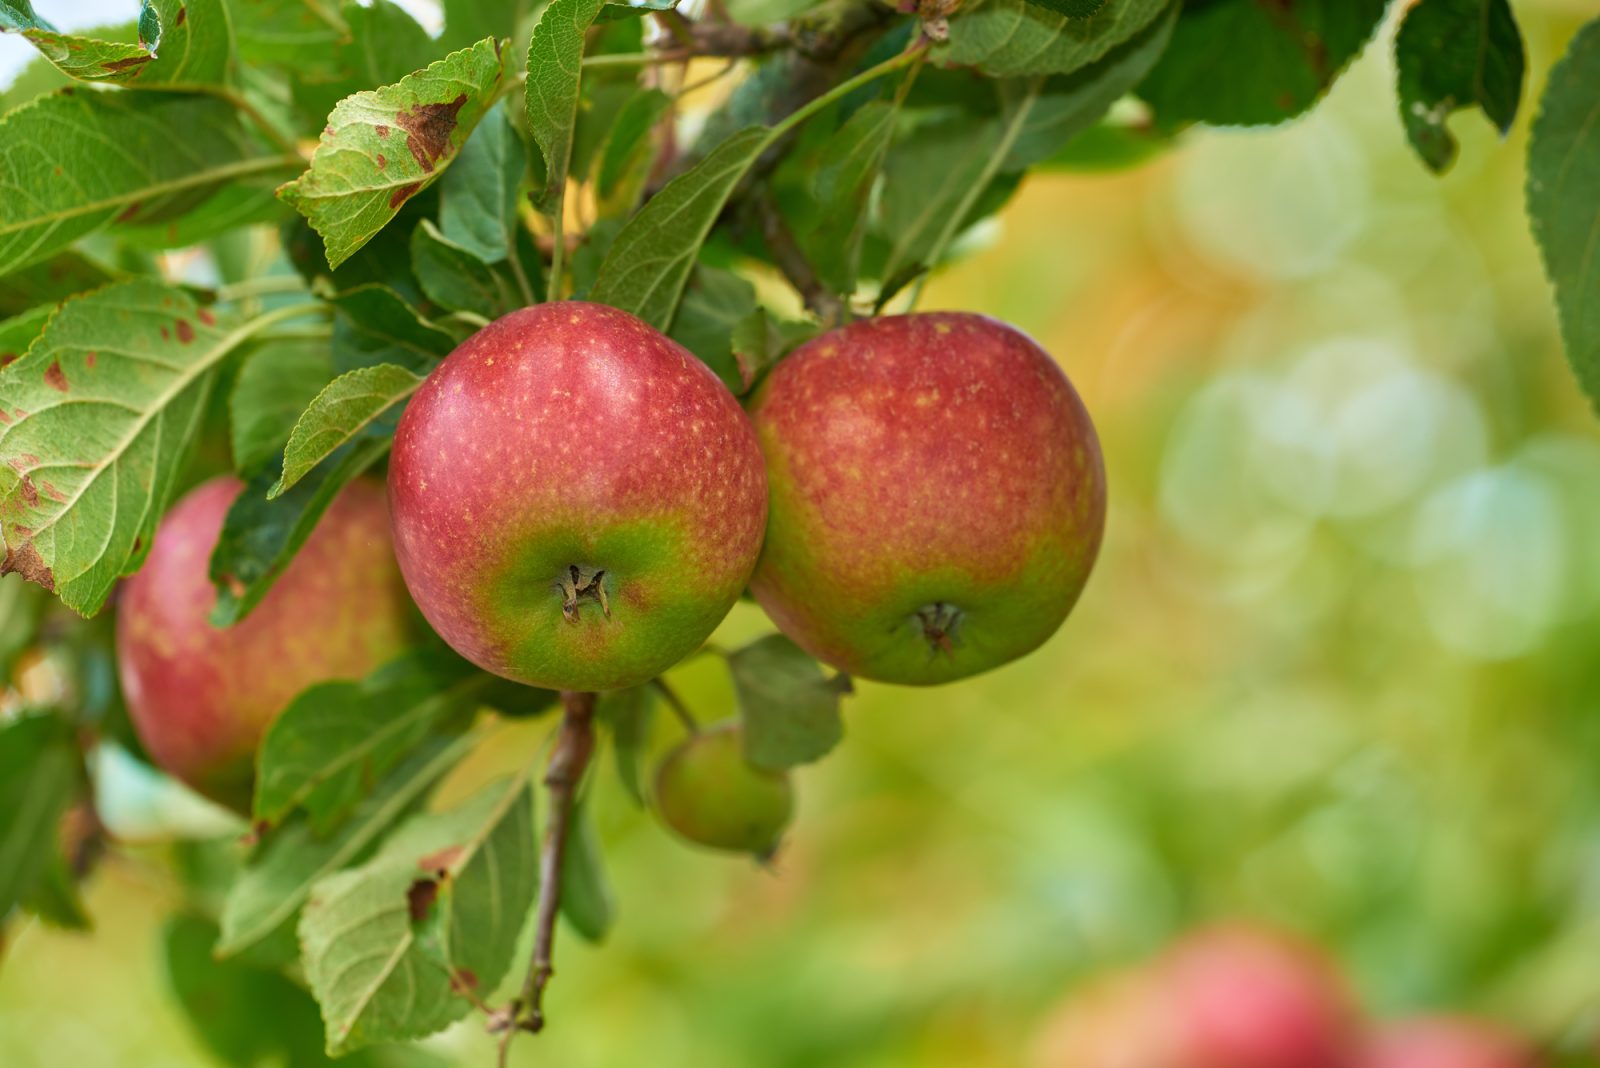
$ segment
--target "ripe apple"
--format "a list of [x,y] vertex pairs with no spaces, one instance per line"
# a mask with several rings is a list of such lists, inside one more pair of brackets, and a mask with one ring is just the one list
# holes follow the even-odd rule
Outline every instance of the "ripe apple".
[[338,678],[359,678],[402,651],[413,637],[409,603],[391,549],[384,491],[379,484],[358,480],[337,496],[303,547],[254,611],[234,627],[219,630],[208,622],[216,592],[208,577],[209,561],[229,508],[244,487],[226,476],[198,486],[174,506],[160,524],[144,566],[122,588],[117,607],[117,654],[120,677],[134,727],[153,760],[174,776],[215,799],[242,808],[248,806],[255,752],[268,722],[300,692],[314,684]]
[[1385,1026],[1370,1038],[1355,1061],[1353,1068],[1536,1068],[1543,1063],[1524,1041],[1495,1024],[1482,1020],[1463,1017],[1427,1017],[1401,1021]]
[[427,619],[458,652],[487,670],[526,684],[564,690],[620,689],[646,681],[697,648],[727,613],[745,586],[759,550],[766,513],[765,472],[752,429],[734,397],[696,357],[629,313],[592,303],[564,302],[526,308],[504,316],[469,338],[439,365],[415,396],[399,423],[389,473],[396,550],[407,584]]
[[794,795],[789,774],[757,768],[744,758],[742,729],[735,720],[694,733],[666,756],[657,771],[655,793],[656,806],[664,822],[687,840],[717,849],[770,856],[776,849],[793,813]]
[[1098,440],[1088,414],[1065,374],[1032,339],[1003,323],[975,314],[933,313],[859,321],[807,343],[777,365],[757,392],[750,412],[769,468],[770,512],[766,542],[750,589],[781,629],[808,651],[846,673],[893,683],[936,684],[982,672],[1024,655],[1044,642],[1067,617],[1088,577],[1101,541],[1105,518],[1105,478]]

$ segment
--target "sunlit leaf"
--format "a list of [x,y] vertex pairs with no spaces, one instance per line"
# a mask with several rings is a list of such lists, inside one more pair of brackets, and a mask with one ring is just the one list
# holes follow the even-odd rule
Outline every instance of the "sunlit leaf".
[[423,378],[402,367],[389,363],[349,372],[332,381],[316,396],[295,425],[285,450],[282,476],[268,493],[268,499],[276,499],[339,448],[380,428],[380,421],[393,422],[398,416],[396,409],[422,385]]
[[1025,0],[979,0],[962,8],[950,21],[948,44],[939,47],[935,54],[947,62],[974,66],[990,76],[1004,77],[1069,73],[1095,61],[1116,45],[1133,36],[1167,9],[1171,0],[1125,0],[1105,5],[1089,18],[1075,18],[1031,4]]

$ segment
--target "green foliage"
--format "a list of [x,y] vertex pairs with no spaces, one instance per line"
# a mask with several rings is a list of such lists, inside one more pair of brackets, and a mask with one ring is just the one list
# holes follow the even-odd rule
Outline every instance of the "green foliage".
[[53,713],[41,712],[23,716],[0,727],[0,922],[14,907],[31,899],[59,853],[58,838],[60,821],[83,788],[82,764],[67,720]]
[[1594,192],[1600,185],[1600,123],[1596,123],[1595,104],[1600,95],[1600,21],[1590,22],[1581,30],[1551,73],[1533,129],[1528,156],[1527,204],[1532,227],[1553,284],[1568,358],[1592,400],[1600,406],[1600,277],[1600,199]]
[[1445,170],[1455,158],[1456,146],[1445,124],[1450,114],[1459,109],[1477,105],[1503,134],[1508,133],[1517,113],[1524,77],[1524,51],[1521,36],[1507,0],[1425,0],[1409,10],[1396,41],[1400,113],[1413,146],[1426,164],[1436,172]]
[[580,799],[573,807],[569,820],[566,854],[561,873],[559,905],[563,916],[576,932],[589,942],[601,942],[615,920],[616,905],[602,866],[600,843],[584,799]]
[[107,41],[34,29],[26,32],[26,36],[53,65],[76,80],[149,89],[210,90],[228,86],[234,75],[233,36],[224,0],[145,0],[139,21],[139,43]]
[[949,41],[935,52],[935,56],[953,63],[973,66],[994,78],[1071,73],[1097,60],[1111,48],[1129,39],[1167,10],[1173,0],[1132,0],[1103,6],[1093,16],[1081,20],[1019,0],[980,0],[964,7],[950,22]]
[[746,758],[758,768],[782,770],[818,760],[832,750],[844,736],[839,709],[841,695],[850,692],[850,681],[845,675],[826,677],[818,663],[782,635],[770,635],[735,652],[728,658],[737,694]]
[[423,379],[405,368],[389,364],[381,364],[348,372],[329,383],[308,405],[293,429],[284,450],[283,475],[268,493],[268,500],[276,499],[325,459],[347,444],[372,433],[376,422],[387,416],[421,386]]
[[265,463],[282,454],[285,445],[302,412],[333,377],[332,361],[326,344],[315,341],[278,341],[257,346],[243,362],[230,395],[230,431],[235,470],[254,473]]

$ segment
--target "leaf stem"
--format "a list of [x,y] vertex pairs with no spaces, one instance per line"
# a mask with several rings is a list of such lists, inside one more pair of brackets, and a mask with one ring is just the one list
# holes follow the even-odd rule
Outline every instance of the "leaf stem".
[[576,793],[594,750],[593,716],[598,695],[591,692],[562,691],[563,717],[544,779],[551,800],[541,860],[534,950],[521,992],[506,1008],[491,1018],[490,1029],[500,1031],[499,1064],[505,1065],[511,1041],[519,1031],[539,1032],[545,1024],[541,998],[553,973],[552,952],[560,900],[560,885],[570,821]]
[[582,61],[582,66],[586,68],[597,67],[641,67],[682,62],[695,58],[697,53],[687,47],[659,52],[615,53],[585,56]]
[[268,275],[244,280],[217,288],[214,292],[217,302],[227,302],[238,301],[262,295],[304,292],[306,288],[305,282],[297,275]]
[[768,137],[769,144],[830,105],[860,88],[885,75],[902,68],[920,59],[928,46],[928,41],[924,38],[916,41],[911,47],[839,84],[827,92],[813,99],[773,125]]
[[664,678],[658,677],[650,681],[651,685],[658,690],[688,733],[693,736],[699,733],[699,724],[683,700]]

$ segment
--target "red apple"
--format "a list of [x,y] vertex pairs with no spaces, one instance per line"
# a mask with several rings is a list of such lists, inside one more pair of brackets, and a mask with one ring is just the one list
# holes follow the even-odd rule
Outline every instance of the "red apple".
[[665,757],[656,774],[655,804],[664,822],[684,838],[715,849],[768,856],[775,851],[794,811],[794,792],[789,774],[754,767],[744,758],[742,730],[736,721],[705,729],[689,737]]
[[208,623],[216,592],[208,577],[209,560],[229,508],[243,487],[235,478],[217,478],[194,489],[171,509],[159,526],[144,567],[124,584],[117,607],[118,670],[133,723],[150,756],[165,770],[205,794],[241,808],[248,803],[255,751],[268,722],[303,689],[334,678],[360,678],[404,649],[411,639],[409,603],[391,550],[384,492],[379,484],[357,481],[336,498],[300,551],[254,611],[235,626],[221,630]]
[[771,501],[768,534],[751,590],[782,630],[813,655],[850,674],[895,683],[934,684],[982,672],[1026,654],[1056,632],[1083,590],[1101,541],[1105,517],[1105,479],[1097,436],[1084,405],[1060,368],[1028,336],[998,321],[972,314],[934,313],[860,321],[807,343],[777,365],[756,394],[751,413],[768,465]]
[[1543,1062],[1523,1040],[1494,1023],[1466,1017],[1433,1017],[1407,1020],[1387,1025],[1372,1036],[1356,1059],[1353,1068],[1538,1068]]
[[581,691],[625,688],[653,678],[704,642],[744,589],[759,550],[766,513],[765,472],[752,429],[734,397],[694,355],[630,314],[597,304],[564,301],[510,313],[476,333],[444,360],[414,397],[399,424],[389,472],[396,550],[408,587],[429,621],[458,652],[489,671],[534,686]]

